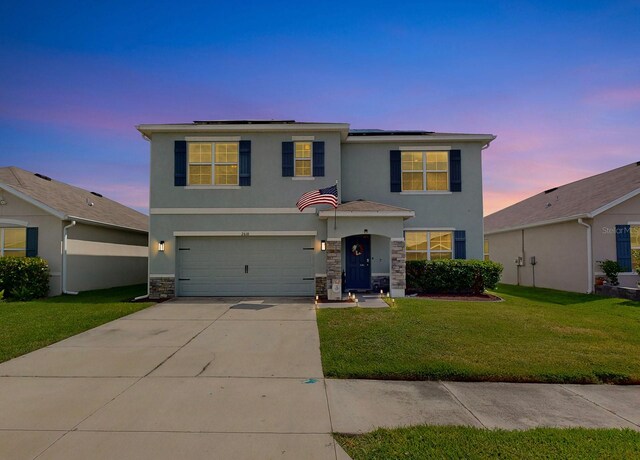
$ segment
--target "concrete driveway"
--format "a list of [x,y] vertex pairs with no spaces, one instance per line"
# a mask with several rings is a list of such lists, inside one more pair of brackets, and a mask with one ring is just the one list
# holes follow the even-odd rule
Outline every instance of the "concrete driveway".
[[321,367],[318,335],[313,304],[309,299],[279,299],[249,300],[225,298],[221,299],[183,299],[160,304],[0,365],[0,457],[15,459],[135,459],[216,458],[252,459],[273,458],[343,459],[348,457],[332,439],[327,393]]

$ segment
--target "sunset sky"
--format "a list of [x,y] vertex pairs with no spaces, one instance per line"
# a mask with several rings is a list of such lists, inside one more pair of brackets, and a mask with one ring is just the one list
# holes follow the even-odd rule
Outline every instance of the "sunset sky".
[[136,124],[182,122],[206,119],[286,119],[350,123],[352,128],[415,129],[450,132],[491,133],[499,137],[483,155],[485,215],[545,189],[640,160],[640,1],[378,2],[261,2],[133,1],[123,2],[2,2],[0,13],[0,166],[14,165],[92,190],[147,212],[149,145],[134,128]]

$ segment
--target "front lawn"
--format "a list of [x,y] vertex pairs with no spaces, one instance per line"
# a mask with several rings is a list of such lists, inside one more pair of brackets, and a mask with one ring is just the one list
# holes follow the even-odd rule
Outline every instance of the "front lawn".
[[475,302],[439,301],[416,298],[396,299],[396,307],[388,309],[322,309],[317,312],[323,367],[326,377],[385,379],[579,383],[640,383],[640,303],[625,300],[542,289],[500,285],[497,293],[505,302]]
[[541,428],[523,431],[488,430],[469,427],[429,426],[392,429],[381,429],[362,435],[334,435],[339,443],[354,460],[367,459],[396,459],[463,458],[484,459],[507,458],[530,459],[623,459],[640,458],[640,433],[630,430],[573,428],[569,429]]
[[127,301],[146,293],[146,284],[85,292],[76,295],[66,295],[25,302],[0,302],[0,363],[51,344],[71,336],[150,306],[153,302],[135,303]]

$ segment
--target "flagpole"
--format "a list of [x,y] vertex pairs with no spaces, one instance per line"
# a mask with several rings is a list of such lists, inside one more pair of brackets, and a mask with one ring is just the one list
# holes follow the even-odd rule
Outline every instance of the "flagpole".
[[[334,230],[336,230],[337,226],[337,205],[334,209]],[[338,180],[336,180],[336,189],[337,191],[338,181]]]

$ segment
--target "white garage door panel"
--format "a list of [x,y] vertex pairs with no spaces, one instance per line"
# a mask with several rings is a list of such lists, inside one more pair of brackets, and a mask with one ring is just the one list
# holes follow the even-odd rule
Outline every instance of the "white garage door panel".
[[315,291],[313,263],[313,253],[314,239],[310,237],[180,237],[178,241],[178,296],[214,296],[313,295]]

